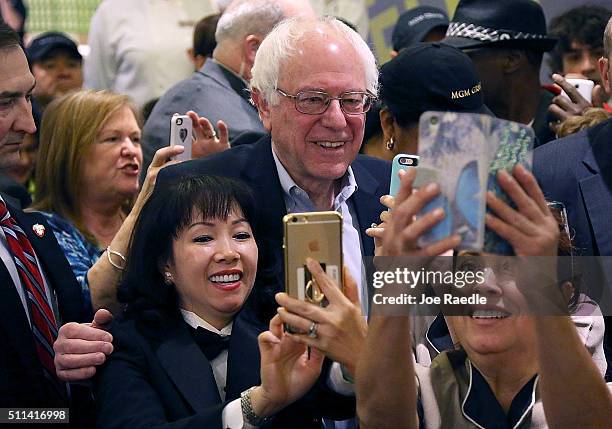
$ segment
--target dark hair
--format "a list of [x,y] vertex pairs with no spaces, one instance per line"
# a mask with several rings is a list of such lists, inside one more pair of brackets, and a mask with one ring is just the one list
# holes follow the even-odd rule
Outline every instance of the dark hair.
[[581,6],[574,8],[555,18],[551,21],[548,32],[550,36],[558,38],[558,42],[555,47],[550,53],[550,59],[549,63],[553,72],[562,72],[562,55],[571,50],[571,43],[575,41],[581,44],[587,45],[593,48],[598,48],[603,46],[603,42],[604,32],[608,21],[612,15],[612,11],[603,7],[590,5],[591,6]]
[[125,316],[135,318],[148,323],[156,323],[165,318],[179,318],[178,299],[176,289],[164,284],[161,267],[172,257],[172,242],[190,223],[194,215],[194,209],[200,212],[204,219],[226,219],[233,209],[240,209],[245,219],[252,224],[255,217],[255,204],[253,195],[246,185],[236,180],[217,176],[191,176],[178,179],[158,186],[143,207],[132,234],[126,270],[118,291],[118,301],[127,304]]
[[0,50],[10,48],[16,47],[20,47],[20,41],[18,33],[9,26],[0,18]]
[[209,15],[201,19],[195,26],[193,38],[193,56],[200,55],[206,57],[212,57],[213,52],[217,44],[215,37],[216,30],[218,21],[221,15],[222,14],[217,14]]

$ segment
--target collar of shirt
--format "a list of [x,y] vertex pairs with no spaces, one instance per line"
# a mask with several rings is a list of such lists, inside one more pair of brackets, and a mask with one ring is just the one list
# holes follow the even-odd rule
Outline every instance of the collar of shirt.
[[[286,207],[288,213],[297,212],[310,212],[317,210],[305,191],[296,184],[278,158],[275,152],[274,143],[272,143],[272,152],[277,171],[282,189]],[[356,192],[358,188],[354,174],[350,165],[341,180],[341,191],[334,197],[333,210],[339,211],[342,205]]]
[[211,60],[215,62],[215,63],[235,76],[239,79],[245,84],[246,88],[249,88],[249,82],[237,73],[215,59],[213,58],[212,58],[208,60]]
[[180,309],[183,318],[188,325],[195,329],[202,326],[202,328],[222,336],[226,336],[231,335],[233,324],[233,322],[231,322],[220,330],[211,325],[196,314],[190,311]]
[[451,350],[455,347],[447,325],[443,316],[440,312],[427,329],[425,336],[431,346],[438,354],[446,350]]
[[467,419],[474,423],[479,427],[486,428],[494,427],[511,429],[518,428],[528,416],[536,401],[536,395],[538,378],[537,374],[529,380],[516,395],[513,399],[507,414],[502,408],[486,380],[473,363],[468,358],[468,371],[469,379],[468,390],[466,395],[462,402],[462,412]]

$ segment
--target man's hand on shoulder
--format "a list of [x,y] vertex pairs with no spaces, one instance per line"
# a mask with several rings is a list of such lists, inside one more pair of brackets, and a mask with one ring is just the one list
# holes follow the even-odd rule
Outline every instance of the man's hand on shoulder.
[[54,343],[56,374],[61,380],[71,382],[82,381],[91,378],[96,372],[96,366],[102,365],[106,361],[106,357],[113,352],[112,335],[105,331],[113,320],[113,316],[108,310],[100,309],[95,314],[92,323],[68,323],[59,328],[58,337]]

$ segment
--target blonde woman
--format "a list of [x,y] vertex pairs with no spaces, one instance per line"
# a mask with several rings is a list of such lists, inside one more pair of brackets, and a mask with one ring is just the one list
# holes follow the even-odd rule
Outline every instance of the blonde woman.
[[[107,91],[80,91],[58,99],[49,106],[42,121],[39,162],[36,174],[37,189],[33,209],[43,211],[81,286],[90,311],[101,307],[116,308],[116,285],[125,263],[124,257],[135,219],[154,185],[157,171],[166,164],[166,160],[183,151],[181,146],[161,148],[156,154],[140,193],[138,179],[142,164],[141,131],[137,113],[128,97]],[[201,122],[205,120],[190,112],[199,143],[207,137]]]

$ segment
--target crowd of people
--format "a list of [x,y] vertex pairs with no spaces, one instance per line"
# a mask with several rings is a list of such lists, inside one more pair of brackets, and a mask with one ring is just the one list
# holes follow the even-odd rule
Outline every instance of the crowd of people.
[[[393,31],[391,60],[379,66],[366,40],[368,15],[356,4],[302,0],[162,1],[103,1],[93,17],[89,39],[91,50],[85,59],[72,38],[54,31],[36,36],[25,48],[13,18],[0,23],[0,258],[0,409],[23,409],[30,424],[62,423],[28,411],[36,408],[69,409],[69,427],[82,428],[496,428],[608,428],[612,422],[612,338],[606,302],[612,271],[603,263],[601,277],[587,275],[579,257],[612,255],[612,145],[612,10],[581,5],[546,23],[543,8],[533,0],[460,0],[452,19],[442,10],[424,5],[402,13]],[[419,117],[429,111],[472,113],[518,122],[534,129],[533,170],[518,166],[494,176],[507,201],[487,194],[486,228],[508,242],[516,256],[542,261],[534,271],[518,269],[516,260],[463,250],[458,234],[424,245],[421,239],[448,215],[443,209],[419,215],[441,192],[438,182],[415,184],[416,168],[399,171],[399,193],[390,197],[391,160],[399,154],[419,155]],[[466,289],[497,301],[499,306],[457,314],[451,312],[387,314],[371,302],[371,265],[399,257],[415,271],[426,269],[439,255],[450,255],[451,270],[483,268],[484,282]],[[300,262],[326,297],[323,307],[285,294],[283,218],[287,213],[334,211],[341,214],[343,272],[341,285],[313,258]],[[192,160],[175,160],[186,148],[169,144],[170,118],[184,113],[193,124]],[[540,67],[548,51],[553,84],[541,84]],[[588,94],[576,87],[573,78],[593,81]]]

